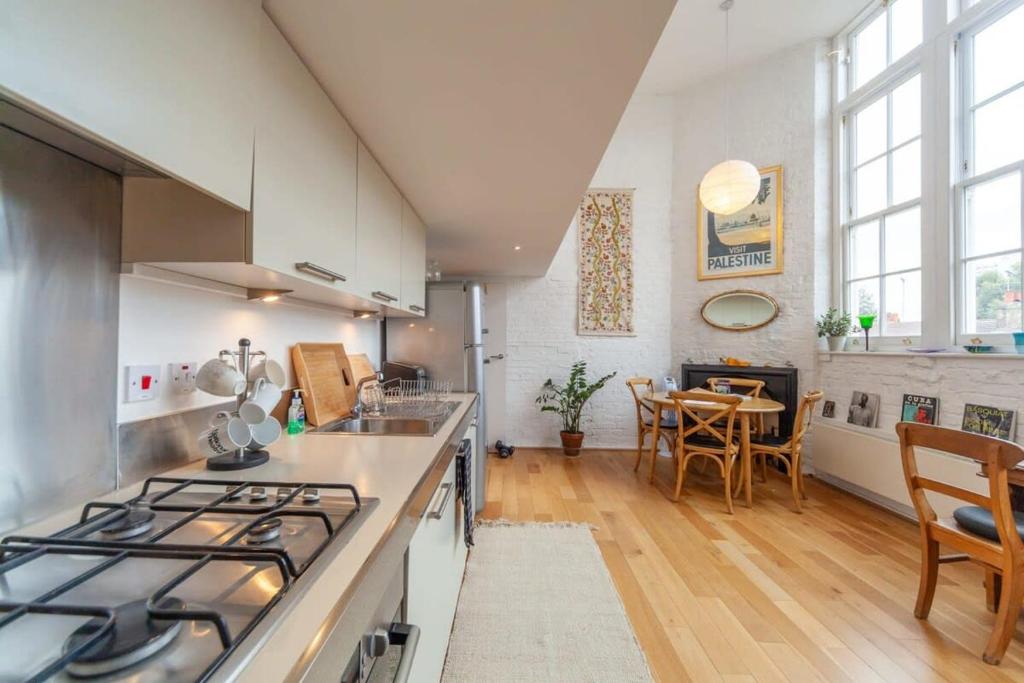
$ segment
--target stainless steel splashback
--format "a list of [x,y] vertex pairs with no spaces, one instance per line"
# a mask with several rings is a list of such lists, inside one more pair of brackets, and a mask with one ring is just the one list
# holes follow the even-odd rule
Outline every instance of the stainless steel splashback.
[[118,312],[118,275],[120,256],[121,185],[120,177],[9,129],[0,126],[0,472],[0,531],[18,527],[83,500],[114,489],[116,482],[116,427]]
[[231,411],[235,409],[234,400],[189,411],[121,424],[118,428],[117,482],[119,487],[127,486],[203,458],[198,446],[197,436],[210,425],[211,420],[218,411]]

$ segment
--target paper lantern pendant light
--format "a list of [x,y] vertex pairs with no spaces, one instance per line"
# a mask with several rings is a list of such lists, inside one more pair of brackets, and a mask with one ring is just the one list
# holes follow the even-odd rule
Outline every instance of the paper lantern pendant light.
[[760,190],[762,176],[753,164],[740,160],[727,160],[716,165],[708,171],[700,183],[699,192],[700,201],[706,209],[716,214],[728,215],[738,212],[752,203]]
[[[761,182],[760,174],[756,167],[749,162],[740,160],[727,160],[712,167],[704,176],[699,187],[699,198],[704,208],[716,214],[725,215],[734,214],[752,203],[760,190]],[[729,12],[735,0],[723,0],[719,6],[725,14],[725,57],[726,76],[723,81],[725,113],[724,120],[726,157],[729,152],[729,107],[728,86],[729,52]]]

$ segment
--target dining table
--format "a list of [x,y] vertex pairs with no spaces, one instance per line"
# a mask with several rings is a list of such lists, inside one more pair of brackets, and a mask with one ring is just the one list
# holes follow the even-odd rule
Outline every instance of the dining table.
[[[740,424],[741,486],[748,508],[753,506],[752,483],[751,421],[758,416],[785,411],[786,407],[783,403],[766,398],[742,396],[743,400],[737,407],[737,419]],[[640,399],[653,409],[653,434],[651,452],[651,465],[650,480],[653,481],[655,465],[661,428],[661,420],[662,412],[668,410],[675,411],[675,401],[665,392],[655,392]],[[714,393],[703,388],[691,390],[709,394],[709,401],[713,401]]]

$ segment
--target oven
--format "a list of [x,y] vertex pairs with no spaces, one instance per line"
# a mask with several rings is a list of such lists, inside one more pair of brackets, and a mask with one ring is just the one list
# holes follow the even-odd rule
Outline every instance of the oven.
[[342,683],[404,683],[408,680],[420,633],[418,626],[404,623],[405,605],[406,564],[403,560],[386,588],[380,602],[350,658],[341,678]]

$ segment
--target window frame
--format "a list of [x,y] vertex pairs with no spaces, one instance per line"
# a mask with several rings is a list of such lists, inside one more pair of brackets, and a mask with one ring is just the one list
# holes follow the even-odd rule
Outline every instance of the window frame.
[[[955,76],[956,122],[955,126],[956,148],[954,184],[951,189],[954,207],[953,229],[954,313],[953,343],[960,345],[970,343],[974,339],[981,339],[983,343],[1001,346],[1013,344],[1012,333],[967,333],[968,298],[966,270],[968,262],[1005,255],[1017,254],[1024,264],[1024,158],[977,174],[973,172],[974,154],[974,111],[1024,88],[1023,80],[988,97],[983,101],[973,104],[974,37],[1024,5],[1024,0],[1007,0],[1000,2],[979,2],[967,9],[965,0],[961,7],[966,13],[984,7],[981,13],[958,31],[955,38],[956,54]],[[967,193],[970,188],[1014,173],[1018,173],[1020,186],[1020,244],[1017,248],[967,257]]]
[[[924,151],[926,136],[922,58],[927,35],[922,25],[922,42],[890,64],[892,37],[891,1],[877,0],[862,11],[834,41],[836,49],[833,54],[842,56],[836,62],[833,112],[834,124],[834,205],[838,210],[834,212],[836,235],[833,262],[839,265],[833,278],[833,304],[856,318],[850,299],[850,284],[875,279],[879,282],[878,318],[871,337],[877,339],[874,347],[882,349],[920,343],[924,333],[925,304],[922,292],[922,334],[907,336],[881,334],[884,323],[885,277],[909,272],[921,272],[922,291],[926,286],[924,249],[917,268],[885,271],[884,218],[920,206],[922,246],[925,240],[925,192]],[[856,36],[882,13],[886,13],[886,67],[859,87],[854,88],[856,65],[853,59],[853,47]],[[892,116],[891,93],[916,76],[921,76],[921,129],[917,136],[892,148]],[[854,165],[856,138],[855,116],[881,98],[886,96],[886,148],[884,152],[858,165]],[[856,198],[855,171],[873,160],[886,157],[887,175],[886,204],[882,209],[863,216],[854,216],[852,201]],[[893,184],[892,153],[919,140],[921,148],[921,192],[916,198],[892,205],[888,204]],[[851,228],[879,219],[879,271],[876,275],[857,278],[851,278],[849,236]],[[855,336],[852,344],[859,345],[859,338]]]
[[846,93],[853,93],[859,88],[855,85],[856,79],[856,65],[853,59],[855,39],[883,13],[887,15],[886,22],[886,45],[885,66],[882,71],[866,81],[861,87],[868,84],[886,71],[891,65],[890,61],[891,53],[891,17],[888,0],[879,0],[867,8],[864,13],[856,19],[852,28],[848,31],[845,42],[845,51],[849,58],[846,73]]
[[[890,351],[914,344],[935,348],[947,348],[973,336],[960,333],[965,309],[961,263],[964,207],[962,186],[967,184],[962,171],[963,155],[962,135],[964,86],[960,34],[976,31],[1023,4],[1024,0],[977,0],[971,7],[961,0],[925,1],[922,8],[922,42],[860,87],[852,90],[851,36],[888,7],[888,0],[875,0],[857,14],[832,40],[832,144],[832,178],[831,305],[848,311],[848,265],[847,226],[855,221],[850,217],[849,152],[846,139],[849,114],[871,102],[893,82],[915,69],[921,74],[922,119],[921,124],[921,337],[906,338],[872,336],[872,350]],[[999,344],[998,352],[1013,353],[1009,340],[985,333],[984,343]],[[863,349],[854,341],[851,351]]]
[[[845,219],[840,222],[843,248],[843,266],[841,292],[842,310],[857,318],[850,297],[850,286],[858,282],[878,280],[878,323],[873,329],[877,338],[884,339],[919,340],[921,335],[902,335],[882,334],[885,323],[885,281],[887,277],[911,273],[923,273],[923,255],[919,258],[918,267],[892,270],[886,269],[886,222],[888,218],[916,208],[919,212],[919,231],[923,229],[921,216],[923,199],[923,162],[920,167],[922,190],[915,198],[894,204],[889,203],[893,196],[893,157],[896,152],[916,142],[923,148],[923,125],[917,135],[893,146],[893,115],[892,96],[895,91],[915,78],[922,77],[917,63],[910,63],[888,77],[864,97],[859,97],[855,104],[844,111],[844,134],[845,158],[849,161],[844,167],[846,178],[844,190],[846,196]],[[883,98],[886,102],[886,141],[884,151],[856,165],[857,116]],[[856,197],[858,169],[885,158],[887,171],[886,202],[882,209],[860,216],[854,215],[853,202]],[[875,274],[856,278],[852,277],[850,237],[853,228],[878,221],[878,269]]]

